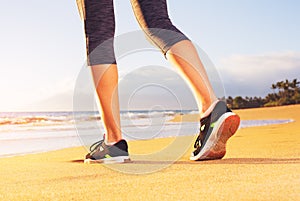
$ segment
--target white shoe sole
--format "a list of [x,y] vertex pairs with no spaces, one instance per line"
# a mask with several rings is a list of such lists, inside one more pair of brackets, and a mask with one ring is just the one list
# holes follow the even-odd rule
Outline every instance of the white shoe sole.
[[119,157],[115,157],[100,159],[96,160],[90,159],[85,159],[84,162],[86,164],[93,164],[97,163],[108,164],[125,163],[127,163],[131,161],[129,156],[117,156]]
[[240,121],[240,117],[234,113],[232,112],[228,112],[224,114],[223,114],[215,124],[211,134],[204,145],[199,153],[195,156],[191,155],[190,160],[196,161],[197,160],[204,160],[219,159],[223,158],[226,153],[226,143],[230,137],[232,137],[237,130],[239,126]]

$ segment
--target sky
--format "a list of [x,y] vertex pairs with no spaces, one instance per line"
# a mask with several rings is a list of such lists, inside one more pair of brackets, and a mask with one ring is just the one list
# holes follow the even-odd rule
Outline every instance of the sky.
[[[280,80],[300,78],[300,1],[294,0],[279,1],[263,0],[245,0],[241,1],[231,0],[222,1],[218,0],[187,0],[183,1],[169,0],[168,7],[171,20],[181,30],[201,49],[200,57],[209,60],[207,67],[212,80],[217,80],[218,95],[235,96],[263,96],[271,92],[270,85]],[[54,1],[36,0],[18,1],[12,0],[1,3],[0,12],[0,22],[1,26],[0,39],[0,90],[1,94],[0,105],[0,111],[42,111],[73,110],[73,96],[77,91],[79,78],[85,63],[85,44],[83,26],[78,13],[75,0]],[[195,108],[195,101],[185,83],[176,73],[160,53],[155,48],[137,52],[131,52],[126,55],[119,55],[118,60],[120,75],[120,97],[122,109],[132,103],[129,108],[142,109],[145,104],[149,107],[157,105],[168,108],[168,103],[176,108],[178,101],[185,108]],[[129,0],[115,0],[116,26],[116,38],[131,37],[140,30],[133,14]],[[86,83],[91,83],[88,74],[85,75]],[[122,49],[122,43],[118,43],[116,48]],[[147,43],[146,39],[138,39],[142,43]]]

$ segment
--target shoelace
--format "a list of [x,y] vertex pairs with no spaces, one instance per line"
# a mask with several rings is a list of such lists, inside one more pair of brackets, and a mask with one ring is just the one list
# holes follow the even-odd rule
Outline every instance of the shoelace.
[[205,128],[205,127],[210,119],[210,116],[206,117],[200,120],[200,132],[194,144],[194,148],[202,147],[201,146],[202,142],[201,141],[201,135],[203,135],[202,132],[204,132]]
[[200,147],[201,142],[200,141],[200,134],[199,134],[194,144],[194,148],[196,148]]
[[99,141],[98,141],[94,143],[90,146],[90,152],[94,152],[99,146],[101,146],[104,141],[104,139]]

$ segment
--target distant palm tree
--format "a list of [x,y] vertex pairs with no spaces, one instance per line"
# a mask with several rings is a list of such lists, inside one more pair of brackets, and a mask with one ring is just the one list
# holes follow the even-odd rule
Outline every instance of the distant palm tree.
[[290,85],[291,88],[295,90],[296,88],[297,90],[297,85],[300,84],[300,82],[297,81],[297,77],[295,80],[294,78]]
[[271,85],[271,89],[273,90],[273,93],[268,94],[265,98],[257,97],[250,97],[246,96],[245,98],[238,96],[234,98],[233,97],[229,96],[227,100],[228,106],[232,107],[233,109],[242,108],[260,107],[263,106],[276,106],[283,105],[296,104],[300,103],[300,86],[299,88],[300,80],[299,82],[297,78],[290,81],[287,79],[275,83]]

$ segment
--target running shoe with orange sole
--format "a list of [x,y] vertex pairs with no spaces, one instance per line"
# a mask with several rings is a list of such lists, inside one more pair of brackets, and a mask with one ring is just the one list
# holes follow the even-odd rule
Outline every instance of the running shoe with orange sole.
[[195,150],[191,154],[190,159],[195,161],[200,160],[205,160],[220,159],[224,157],[226,153],[226,144],[230,137],[232,137],[238,129],[240,122],[240,117],[234,113],[227,107],[225,102],[219,101],[215,106],[211,113],[205,117],[200,120],[200,132],[195,142],[194,146]]

